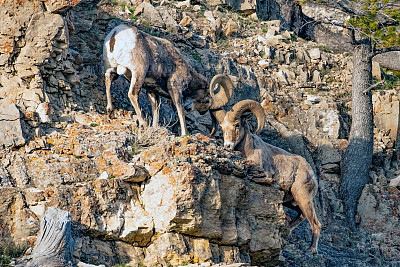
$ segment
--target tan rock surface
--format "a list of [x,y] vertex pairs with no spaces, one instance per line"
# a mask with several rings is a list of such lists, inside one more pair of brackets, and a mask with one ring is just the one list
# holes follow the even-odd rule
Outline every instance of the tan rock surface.
[[[10,174],[10,183],[16,191],[2,200],[2,214],[11,218],[7,223],[7,229],[25,229],[12,235],[19,238],[34,235],[38,219],[43,215],[47,207],[56,207],[70,212],[75,229],[79,234],[74,254],[83,261],[90,254],[105,253],[108,257],[96,257],[99,262],[108,264],[120,256],[114,250],[129,251],[143,248],[143,253],[124,257],[130,261],[143,262],[147,265],[213,262],[228,262],[237,263],[251,260],[258,263],[278,255],[283,246],[283,237],[287,235],[282,204],[283,195],[276,187],[256,184],[251,181],[254,166],[242,160],[239,155],[220,148],[209,138],[199,134],[188,137],[173,137],[164,130],[151,129],[135,134],[130,124],[124,124],[122,119],[107,121],[100,117],[86,117],[90,126],[78,123],[69,125],[64,131],[37,139],[31,149],[24,153],[14,152],[10,155],[13,159],[3,172]],[[14,198],[20,203],[16,211],[10,210],[7,198]],[[132,153],[134,147],[142,146],[140,154]],[[242,246],[249,247],[240,253]]]

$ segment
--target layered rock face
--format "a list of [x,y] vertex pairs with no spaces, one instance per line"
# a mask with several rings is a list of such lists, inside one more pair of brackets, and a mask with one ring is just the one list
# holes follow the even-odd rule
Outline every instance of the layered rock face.
[[358,209],[360,224],[371,236],[371,237],[375,242],[373,249],[382,253],[388,258],[394,261],[400,262],[400,234],[397,230],[400,226],[399,218],[400,208],[399,189],[395,187],[400,185],[391,183],[388,187],[385,182],[385,186],[381,187],[371,184],[365,186],[359,201]]
[[[34,240],[38,230],[39,219],[48,207],[56,207],[71,212],[75,244],[74,257],[84,262],[95,262],[109,265],[120,263],[135,265],[141,262],[149,266],[160,264],[179,264],[205,262],[268,264],[275,263],[284,244],[283,238],[287,235],[285,215],[282,208],[283,193],[274,185],[263,185],[252,182],[252,178],[263,176],[259,168],[243,160],[239,155],[220,148],[208,138],[199,134],[189,137],[175,138],[162,129],[133,133],[131,123],[120,119],[108,124],[100,118],[94,119],[86,117],[88,124],[73,124],[63,132],[39,139],[27,146],[24,153],[12,152],[2,155],[1,182],[1,217],[4,228],[11,241],[22,244]],[[136,156],[139,149],[144,149]]]

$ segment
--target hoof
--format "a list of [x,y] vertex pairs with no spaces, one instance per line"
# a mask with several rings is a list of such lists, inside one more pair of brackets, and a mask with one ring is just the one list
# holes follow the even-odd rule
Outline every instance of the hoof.
[[138,119],[138,123],[139,127],[146,128],[148,127],[148,123],[146,121],[142,119]]
[[318,255],[318,251],[317,248],[313,247],[309,247],[307,250],[307,252],[308,252],[314,255]]
[[110,118],[111,118],[114,112],[112,111],[115,111],[111,108],[112,109],[108,108],[107,109],[107,117]]

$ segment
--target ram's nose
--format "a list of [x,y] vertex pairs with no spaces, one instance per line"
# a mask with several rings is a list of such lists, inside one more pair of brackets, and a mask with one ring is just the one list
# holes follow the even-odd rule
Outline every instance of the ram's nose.
[[188,111],[192,111],[194,107],[193,106],[193,102],[189,100],[186,100],[183,105],[184,105],[185,110]]
[[234,143],[230,141],[224,141],[224,147],[229,148],[227,149],[233,150],[234,148]]
[[205,101],[207,102],[208,101],[209,108],[210,107],[214,106],[213,105],[213,101],[212,97],[207,97],[209,98]]

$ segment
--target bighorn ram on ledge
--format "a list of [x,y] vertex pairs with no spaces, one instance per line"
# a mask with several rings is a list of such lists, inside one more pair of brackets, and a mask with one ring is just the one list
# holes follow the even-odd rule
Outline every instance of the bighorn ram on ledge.
[[223,130],[224,142],[225,146],[240,152],[245,157],[260,165],[264,170],[267,177],[274,177],[279,183],[280,187],[285,193],[283,205],[298,212],[298,216],[289,223],[291,231],[305,219],[309,221],[313,234],[311,245],[309,249],[312,253],[317,253],[318,242],[319,238],[321,225],[316,216],[314,206],[312,201],[317,191],[317,182],[315,174],[305,159],[301,156],[292,154],[282,149],[266,143],[259,137],[251,132],[246,120],[242,116],[245,111],[250,111],[257,117],[258,125],[257,133],[261,132],[264,126],[265,120],[264,110],[258,102],[251,100],[243,100],[234,105],[231,111],[220,110],[212,112],[214,123],[216,119]]
[[[218,84],[222,86],[224,90],[220,90],[214,97],[210,98],[208,92],[209,83],[205,77],[197,72],[188,64],[180,53],[173,45],[170,41],[152,36],[141,31],[134,27],[130,27],[126,25],[119,25],[110,32],[105,39],[103,50],[103,57],[105,68],[105,79],[107,99],[107,111],[109,114],[113,111],[110,88],[112,80],[116,79],[118,75],[123,75],[130,82],[130,86],[128,96],[142,125],[147,125],[139,107],[138,96],[142,86],[145,87],[152,107],[153,117],[153,126],[158,126],[159,110],[159,96],[171,98],[176,108],[180,122],[182,136],[187,134],[183,104],[184,99],[190,99],[192,102],[192,107],[202,114],[211,109],[216,109],[226,104],[232,93],[233,84],[226,75],[218,75],[214,77],[210,84],[210,91]],[[116,73],[117,75],[110,75]]]

